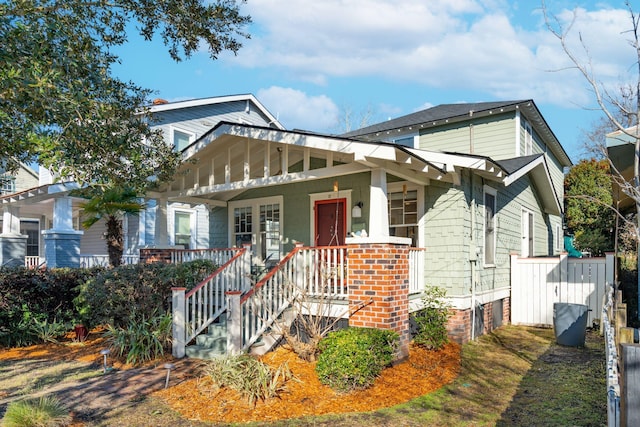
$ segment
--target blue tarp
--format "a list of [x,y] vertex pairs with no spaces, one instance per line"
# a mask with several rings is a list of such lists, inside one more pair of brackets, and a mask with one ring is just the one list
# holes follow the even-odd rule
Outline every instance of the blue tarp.
[[583,258],[583,254],[578,250],[574,247],[573,242],[574,240],[574,236],[565,236],[564,239],[564,245],[565,249],[567,252],[569,257]]

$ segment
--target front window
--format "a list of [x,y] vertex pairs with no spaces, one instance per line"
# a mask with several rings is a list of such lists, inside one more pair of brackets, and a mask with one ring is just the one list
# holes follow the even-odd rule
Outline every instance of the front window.
[[496,191],[489,187],[485,187],[484,200],[485,219],[484,224],[484,264],[490,266],[495,265],[496,247]]
[[39,256],[39,235],[40,237],[39,222],[36,220],[24,220],[20,222],[20,233],[27,236],[26,249],[26,256]]
[[8,175],[0,175],[0,195],[2,195],[11,194],[15,192],[15,177]]
[[257,262],[261,263],[265,261],[274,262],[280,260],[281,250],[282,210],[282,197],[278,197],[230,202],[230,220],[233,225],[230,241],[238,248],[246,244],[252,244],[252,249],[258,258]]
[[176,211],[174,219],[174,241],[175,245],[179,245],[186,249],[190,249],[191,245],[191,212],[184,212]]
[[408,191],[405,184],[402,191],[388,193],[389,234],[390,236],[403,237],[407,237],[412,239],[412,246],[416,248],[418,237],[418,191],[414,189]]

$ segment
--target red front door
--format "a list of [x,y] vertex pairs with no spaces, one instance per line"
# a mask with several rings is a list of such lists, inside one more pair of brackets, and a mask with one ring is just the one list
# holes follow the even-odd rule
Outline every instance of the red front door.
[[346,222],[346,199],[323,200],[315,202],[315,246],[336,246],[345,244]]

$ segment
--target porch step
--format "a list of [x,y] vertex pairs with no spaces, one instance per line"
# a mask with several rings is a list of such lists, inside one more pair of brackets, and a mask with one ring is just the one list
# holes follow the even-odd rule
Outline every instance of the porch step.
[[224,356],[226,354],[227,346],[227,338],[226,321],[222,321],[218,323],[212,323],[207,329],[207,333],[204,333],[197,336],[195,345],[187,346],[185,350],[187,356],[191,358],[210,360]]
[[[273,328],[272,328],[264,333],[257,342],[252,345],[249,351],[250,354],[258,356],[263,355],[275,348],[275,347],[284,337]],[[291,309],[286,309],[281,315],[278,321],[282,326],[287,328],[290,327],[295,317]]]

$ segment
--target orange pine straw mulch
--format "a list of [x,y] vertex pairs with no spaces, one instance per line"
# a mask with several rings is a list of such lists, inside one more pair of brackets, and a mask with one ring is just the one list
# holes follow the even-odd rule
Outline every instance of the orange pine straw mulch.
[[[251,406],[236,392],[225,388],[217,390],[203,378],[192,378],[154,394],[186,418],[210,422],[234,422],[271,421],[315,415],[370,411],[399,404],[435,390],[451,382],[457,377],[460,367],[460,345],[450,342],[440,351],[430,351],[411,345],[408,359],[383,371],[381,375],[370,388],[345,394],[338,393],[319,382],[315,370],[315,364],[303,361],[287,348],[282,347],[261,357],[264,362],[274,367],[286,362],[298,381],[292,380],[287,383],[287,390],[277,398],[258,402],[255,407]],[[0,348],[0,360],[40,359],[69,361],[76,360],[90,363],[103,364],[99,350],[108,347],[101,330],[92,330],[85,342],[74,342],[72,332],[59,344],[41,344],[18,348]],[[132,368],[109,357],[109,364],[119,370]],[[150,364],[156,364],[161,362],[155,361]]]
[[454,343],[449,343],[439,351],[430,351],[412,345],[408,360],[384,370],[371,388],[345,394],[341,394],[320,383],[315,372],[315,363],[304,362],[291,351],[282,347],[262,357],[264,362],[274,367],[286,362],[299,381],[289,381],[285,392],[281,393],[280,397],[271,399],[265,402],[259,401],[253,408],[237,392],[224,388],[216,391],[205,379],[190,379],[168,389],[153,394],[162,398],[173,408],[187,418],[211,422],[235,422],[270,421],[314,415],[370,411],[399,404],[437,389],[453,381],[458,376],[460,365],[460,346]]

